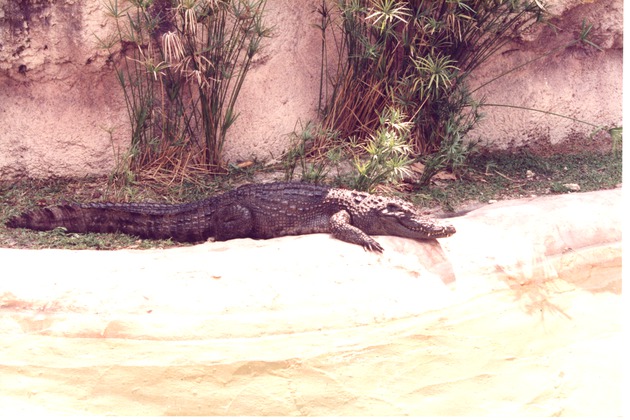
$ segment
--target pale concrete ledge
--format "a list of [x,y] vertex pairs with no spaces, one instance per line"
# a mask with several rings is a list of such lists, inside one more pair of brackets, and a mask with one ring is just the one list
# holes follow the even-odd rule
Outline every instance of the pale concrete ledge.
[[0,250],[3,268],[0,296],[0,413],[263,415],[445,415],[612,416],[621,414],[621,189],[497,203],[452,220],[459,232],[451,238],[423,243],[392,237],[378,238],[387,251],[379,256],[321,234],[265,241],[240,240],[164,250],[133,251]]

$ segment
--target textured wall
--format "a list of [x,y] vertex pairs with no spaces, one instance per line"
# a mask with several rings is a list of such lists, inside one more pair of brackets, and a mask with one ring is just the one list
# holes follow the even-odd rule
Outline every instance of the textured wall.
[[[543,27],[507,45],[497,57],[476,72],[473,86],[478,86],[504,72],[543,55],[555,48],[578,38],[584,20],[593,26],[589,38],[601,47],[602,51],[580,45],[560,50],[536,61],[489,84],[477,93],[485,96],[487,103],[511,105],[549,111],[598,125],[617,126],[622,124],[622,50],[623,23],[622,2],[618,0],[602,0],[598,1],[575,1],[555,2],[547,8],[552,17],[550,22],[554,27]],[[487,116],[468,137],[479,139],[493,147],[504,148],[527,145],[535,149],[562,142],[571,142],[585,145],[595,142],[603,143],[610,138],[606,135],[599,135],[589,139],[594,127],[543,113],[498,107],[487,107],[482,110]]]
[[107,55],[97,49],[95,36],[105,36],[104,17],[99,0],[80,1],[30,0],[0,0],[0,179],[26,175],[38,177],[110,173],[114,163],[113,146],[126,146],[129,137],[126,113],[122,96],[112,68],[106,61]]
[[318,15],[314,12],[322,0],[267,0],[267,24],[273,27],[273,36],[267,43],[257,60],[259,64],[249,74],[238,101],[240,117],[228,133],[228,140],[225,151],[227,160],[257,157],[265,159],[276,158],[286,149],[291,132],[298,130],[310,120],[316,120],[319,93],[321,56],[321,31],[312,25],[318,23]]
[[[0,179],[28,175],[37,177],[110,173],[115,163],[115,150],[126,147],[129,137],[126,111],[121,91],[106,53],[98,50],[95,35],[102,37],[110,30],[99,0],[0,0]],[[478,71],[476,83],[482,83],[498,74],[576,36],[584,17],[594,24],[593,39],[605,49],[601,52],[575,48],[557,53],[489,85],[483,90],[488,102],[524,106],[548,110],[599,124],[621,124],[622,0],[576,1],[556,1],[549,9],[559,32],[544,29],[515,41],[492,62]],[[238,101],[239,118],[229,133],[225,151],[227,160],[278,157],[287,145],[290,133],[315,118],[319,92],[320,32],[314,26],[320,17],[315,11],[321,1],[267,0],[268,24],[274,26],[274,34],[257,58]],[[536,113],[488,107],[484,109],[487,117],[471,135],[498,147],[526,144],[540,145],[587,138],[592,128]]]

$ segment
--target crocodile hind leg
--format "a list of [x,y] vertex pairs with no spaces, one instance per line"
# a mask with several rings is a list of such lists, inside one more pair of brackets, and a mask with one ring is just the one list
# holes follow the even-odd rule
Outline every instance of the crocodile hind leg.
[[360,245],[367,250],[377,252],[383,252],[382,246],[375,240],[360,229],[350,224],[351,220],[350,214],[345,210],[341,210],[333,215],[330,219],[330,229],[331,233],[334,237],[343,241]]
[[225,241],[230,239],[250,237],[254,223],[252,213],[247,207],[237,204],[231,204],[217,209],[213,216],[214,238],[217,241]]

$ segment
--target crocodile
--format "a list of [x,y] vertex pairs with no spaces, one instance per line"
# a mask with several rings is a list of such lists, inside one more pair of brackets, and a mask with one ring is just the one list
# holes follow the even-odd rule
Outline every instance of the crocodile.
[[8,220],[6,226],[12,228],[26,228],[36,230],[50,230],[61,227],[70,232],[122,233],[148,239],[171,239],[178,242],[201,242],[213,238],[216,242],[239,238],[267,239],[284,236],[318,233],[329,233],[337,239],[359,245],[370,251],[382,253],[383,247],[370,235],[389,235],[423,240],[447,237],[455,233],[455,228],[450,224],[425,216],[413,204],[400,198],[380,196],[352,190],[295,182],[278,182],[262,184],[249,184],[199,201],[181,204],[143,203],[109,203],[103,202],[62,204],[29,211]]

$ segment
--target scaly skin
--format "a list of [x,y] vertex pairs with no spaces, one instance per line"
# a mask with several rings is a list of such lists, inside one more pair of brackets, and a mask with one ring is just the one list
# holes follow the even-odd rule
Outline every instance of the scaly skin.
[[387,235],[418,239],[430,239],[448,237],[456,232],[453,226],[421,215],[418,209],[410,203],[398,198],[373,195],[367,193],[302,183],[270,183],[245,185],[225,193],[192,203],[181,204],[125,203],[109,203],[65,204],[27,212],[11,219],[5,224],[9,227],[48,230],[63,227],[70,232],[118,232],[150,239],[171,239],[181,242],[200,242],[212,237],[218,241],[240,238],[266,239],[283,236],[317,233],[329,233],[338,239],[363,246],[367,250],[382,252],[383,248],[370,235]]

